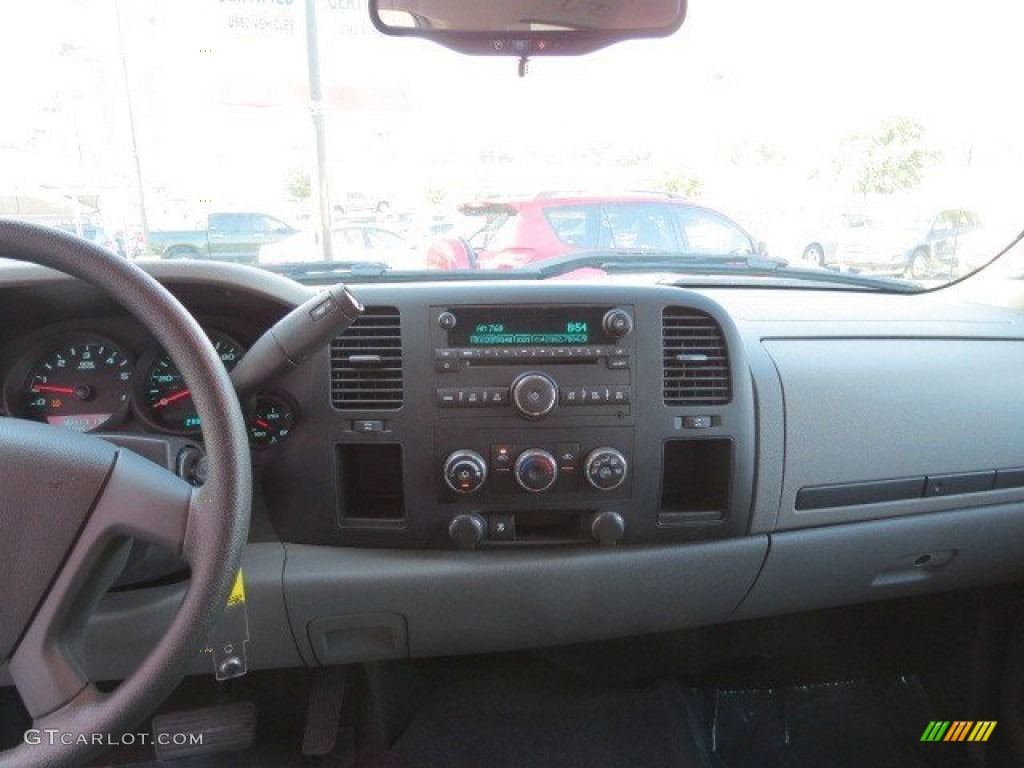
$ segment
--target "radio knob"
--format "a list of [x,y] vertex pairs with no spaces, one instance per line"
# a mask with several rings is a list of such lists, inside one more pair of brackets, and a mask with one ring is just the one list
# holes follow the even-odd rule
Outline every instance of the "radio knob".
[[538,419],[544,417],[555,407],[558,397],[558,391],[556,383],[549,377],[543,374],[534,372],[521,374],[513,383],[511,389],[511,397],[513,405],[522,416],[529,419]]
[[584,464],[584,476],[589,484],[594,488],[601,491],[609,491],[619,487],[625,481],[628,469],[628,464],[622,453],[612,447],[601,447],[592,451],[588,456]]
[[630,333],[633,327],[633,321],[631,315],[625,309],[617,308],[607,311],[603,317],[602,324],[603,330],[609,335],[615,338],[621,338]]
[[554,456],[550,452],[539,449],[529,449],[520,454],[516,462],[514,472],[517,483],[526,491],[537,493],[546,491],[554,485],[558,475],[558,466]]
[[460,494],[467,494],[475,492],[483,486],[487,476],[487,464],[481,455],[473,451],[461,449],[450,454],[444,463],[443,474],[447,486],[453,491]]

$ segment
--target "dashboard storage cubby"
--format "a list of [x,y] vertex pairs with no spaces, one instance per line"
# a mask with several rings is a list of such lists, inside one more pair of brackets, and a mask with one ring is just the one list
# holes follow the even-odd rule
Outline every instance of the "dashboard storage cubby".
[[336,446],[336,461],[339,522],[343,525],[348,521],[402,521],[405,516],[402,450],[401,444],[348,444]]
[[665,441],[663,449],[661,499],[657,525],[664,527],[713,522],[725,518],[729,505],[732,458],[732,440],[724,439],[682,439]]

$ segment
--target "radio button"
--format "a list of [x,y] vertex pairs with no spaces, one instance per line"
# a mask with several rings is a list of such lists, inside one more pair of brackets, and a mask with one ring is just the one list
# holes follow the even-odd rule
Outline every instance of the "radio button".
[[508,388],[502,387],[488,387],[484,389],[484,404],[488,406],[506,406],[509,402],[509,392]]
[[456,359],[458,355],[458,350],[453,348],[439,348],[435,350],[435,359],[439,360],[446,359]]
[[582,404],[582,394],[583,390],[579,389],[560,389],[560,401],[561,405],[574,406]]
[[460,361],[456,359],[437,359],[435,362],[435,371],[439,373],[449,373],[458,372],[460,368]]
[[617,369],[629,369],[631,364],[630,357],[619,357],[609,356],[606,360],[606,365],[608,369],[616,370]]
[[458,390],[451,388],[439,388],[437,391],[437,402],[440,407],[458,407]]
[[469,389],[463,390],[464,400],[464,405],[468,407],[476,407],[484,405],[484,391],[480,388]]
[[629,404],[631,399],[631,391],[630,387],[624,386],[609,387],[610,396],[608,402],[615,404]]

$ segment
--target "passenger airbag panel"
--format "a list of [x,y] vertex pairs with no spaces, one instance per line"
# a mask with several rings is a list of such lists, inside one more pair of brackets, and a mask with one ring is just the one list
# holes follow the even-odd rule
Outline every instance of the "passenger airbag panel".
[[925,338],[836,338],[828,339],[768,339],[763,341],[779,372],[785,403],[785,471],[777,529],[792,529],[1014,501],[1024,498],[1022,491],[993,479],[992,470],[1024,465],[1024,442],[1019,425],[1024,422],[1024,343],[1014,341]]

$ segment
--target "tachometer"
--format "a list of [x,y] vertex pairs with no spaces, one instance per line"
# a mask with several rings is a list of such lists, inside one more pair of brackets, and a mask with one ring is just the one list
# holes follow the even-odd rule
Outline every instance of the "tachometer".
[[21,396],[21,416],[80,432],[92,431],[106,424],[127,407],[129,397],[132,366],[123,351],[112,342],[96,339],[79,342],[68,342],[54,349],[31,365]]
[[[200,422],[192,398],[180,372],[167,353],[160,353],[146,370],[141,395],[144,414],[156,427],[176,433],[192,433],[200,431]],[[217,332],[208,332],[211,343],[229,372],[245,352],[242,345],[225,334]]]

